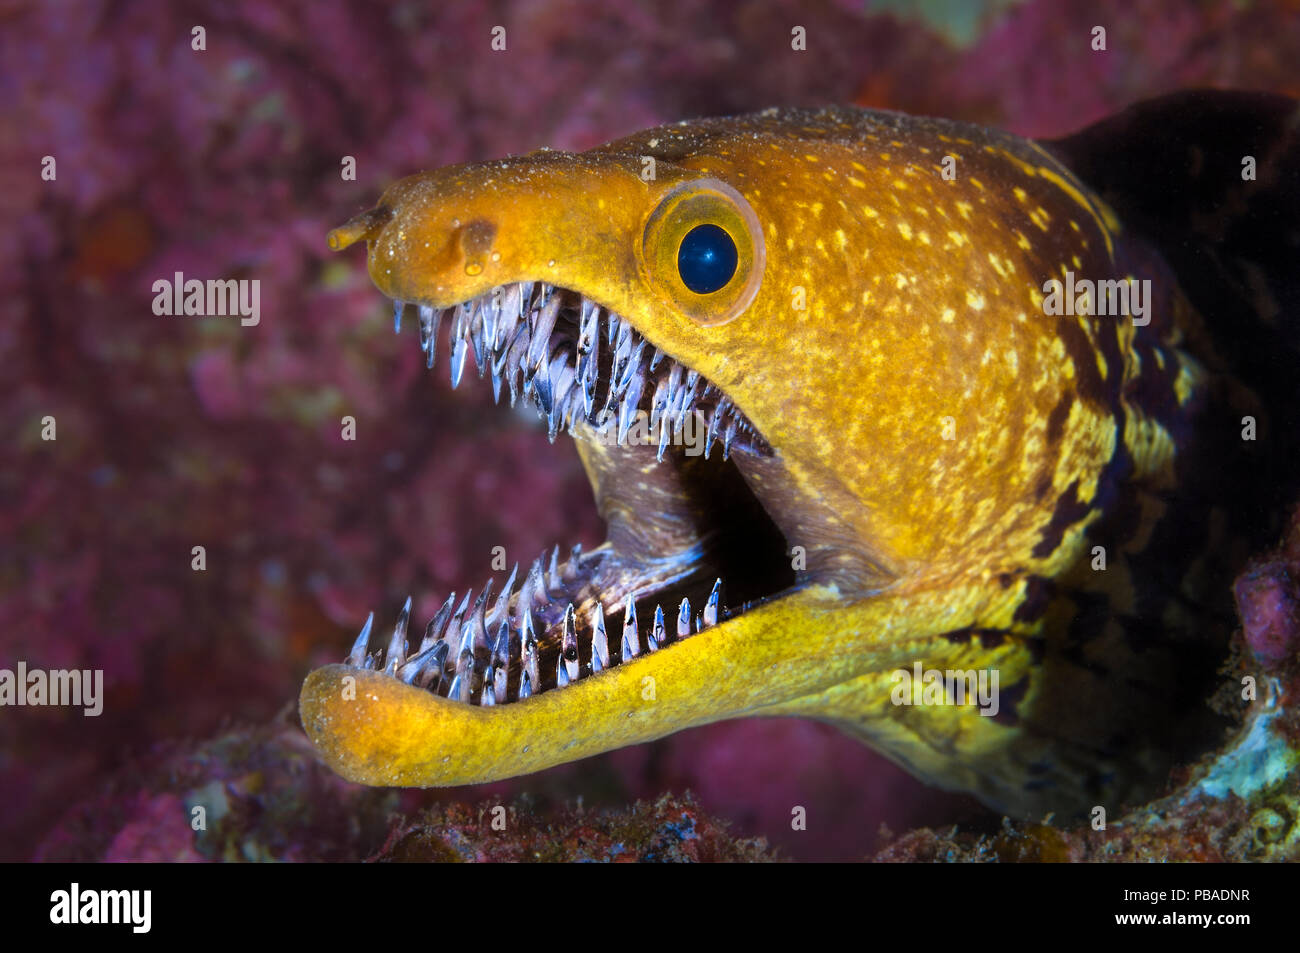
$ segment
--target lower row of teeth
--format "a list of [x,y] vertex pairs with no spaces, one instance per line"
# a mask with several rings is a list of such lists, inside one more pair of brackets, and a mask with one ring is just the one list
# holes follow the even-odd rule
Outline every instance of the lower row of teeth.
[[[450,376],[453,389],[460,384],[469,353],[473,353],[480,378],[490,372],[495,400],[499,402],[504,382],[508,387],[511,407],[521,392],[532,400],[545,420],[552,440],[562,428],[571,433],[576,422],[585,421],[600,431],[617,426],[617,442],[624,443],[650,386],[648,410],[650,432],[658,432],[658,457],[660,461],[671,439],[680,439],[685,419],[698,410],[707,417],[705,457],[720,440],[725,460],[739,435],[760,446],[763,441],[747,420],[716,387],[648,343],[630,322],[582,297],[579,307],[577,341],[552,341],[564,294],[546,283],[523,282],[510,284],[446,310],[418,305],[421,346],[429,368],[434,367],[438,332],[443,319],[450,316]],[[602,347],[611,349],[611,371],[601,400],[599,366]],[[407,303],[394,301],[394,324],[397,331]]]
[[558,547],[551,553],[550,568],[544,571],[539,557],[516,593],[514,587],[518,572],[517,564],[490,610],[492,580],[485,585],[471,606],[472,589],[456,606],[454,592],[429,622],[419,646],[408,652],[407,634],[412,602],[408,597],[386,647],[370,652],[374,613],[370,614],[345,663],[355,668],[378,671],[451,700],[488,707],[525,699],[553,687],[562,687],[688,637],[716,624],[720,618],[722,579],[716,581],[701,611],[693,617],[689,599],[683,597],[672,619],[656,604],[652,623],[644,633],[639,629],[635,599],[630,593],[622,607],[624,618],[617,631],[607,630],[604,605],[597,600],[583,619],[571,601],[564,610],[556,662],[544,669],[535,613],[558,604],[548,590],[562,588],[567,578],[573,578],[581,552],[578,547],[562,569],[558,564]]

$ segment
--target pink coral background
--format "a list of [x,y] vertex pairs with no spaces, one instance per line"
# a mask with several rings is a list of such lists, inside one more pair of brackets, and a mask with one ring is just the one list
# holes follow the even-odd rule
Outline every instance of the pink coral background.
[[[394,338],[384,303],[366,279],[360,254],[328,255],[323,233],[372,202],[387,182],[420,169],[546,147],[581,149],[658,122],[779,105],[848,102],[970,119],[1041,137],[1063,134],[1146,96],[1201,84],[1300,93],[1300,13],[1294,3],[1103,2],[990,4],[974,42],[957,47],[924,16],[872,12],[865,4],[769,2],[314,3],[300,3],[7,3],[0,38],[0,300],[0,666],[103,668],[108,700],[99,719],[60,709],[0,709],[0,859],[28,859],[41,845],[76,840],[67,819],[110,791],[130,791],[124,761],[237,724],[263,724],[292,703],[309,668],[340,658],[368,610],[390,619],[409,592],[427,616],[448,590],[481,583],[494,545],[525,563],[551,543],[596,545],[602,532],[574,451],[563,439],[551,446],[535,422],[491,405],[490,389],[475,380],[453,393],[444,372],[424,373],[410,327]],[[405,794],[404,805],[525,792],[611,804],[691,787],[704,808],[804,859],[860,857],[877,845],[877,831],[979,817],[972,801],[927,790],[881,758],[818,723],[755,720],[714,726],[483,790]],[[198,858],[172,792],[140,790],[117,796],[105,858]],[[262,323],[245,329],[234,319],[154,316],[151,284],[180,270],[187,276],[260,279]],[[807,28],[808,53],[790,50],[790,28]],[[1093,25],[1108,27],[1108,51],[1089,48]],[[490,29],[507,26],[508,51],[490,50]],[[808,808],[808,830],[791,831],[792,806]],[[343,415],[357,418],[356,442],[339,439]],[[192,26],[206,27],[207,51],[191,50]],[[357,158],[357,181],[339,177],[344,155]],[[206,546],[207,571],[190,569],[194,545]],[[44,416],[56,417],[57,441],[39,438]],[[57,158],[57,180],[38,176],[45,155]]]

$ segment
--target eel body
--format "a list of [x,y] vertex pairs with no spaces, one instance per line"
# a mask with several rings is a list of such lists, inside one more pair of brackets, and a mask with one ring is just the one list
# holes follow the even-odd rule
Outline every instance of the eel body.
[[[1221,727],[1206,705],[1232,626],[1226,583],[1240,560],[1236,518],[1215,494],[1252,465],[1240,431],[1256,400],[1217,364],[1210,333],[1163,256],[1067,166],[1069,150],[958,122],[852,108],[790,109],[658,127],[580,154],[549,151],[428,172],[394,183],[375,207],[330,234],[335,250],[365,240],[371,278],[458,381],[471,365],[502,400],[532,402],[552,433],[574,438],[610,533],[600,549],[563,558],[551,553],[445,605],[426,626],[412,626],[408,604],[391,635],[364,631],[346,662],[311,672],[301,692],[302,723],[330,765],[346,777],[372,785],[452,786],[520,775],[724,718],[797,715],[833,722],[931,783],[968,792],[1015,815],[1068,814],[1150,794],[1176,762]],[[1123,282],[1136,293],[1127,314],[1104,313],[1108,286],[1079,282]]]

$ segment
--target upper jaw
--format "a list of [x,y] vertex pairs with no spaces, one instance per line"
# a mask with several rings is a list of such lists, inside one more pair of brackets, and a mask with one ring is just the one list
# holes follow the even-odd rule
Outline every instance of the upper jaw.
[[734,449],[769,456],[772,449],[727,395],[701,375],[650,343],[631,321],[579,293],[540,281],[521,281],[493,287],[479,295],[445,308],[394,300],[394,329],[414,310],[427,367],[435,367],[441,326],[448,323],[449,371],[452,387],[459,386],[471,355],[480,378],[489,377],[498,403],[506,387],[512,407],[521,395],[532,402],[546,422],[551,440],[563,429],[573,436],[584,424],[597,439],[628,447],[630,435],[642,442],[651,434],[657,459],[662,461],[669,444],[679,444],[698,428],[702,454],[707,458],[719,444],[724,461]]

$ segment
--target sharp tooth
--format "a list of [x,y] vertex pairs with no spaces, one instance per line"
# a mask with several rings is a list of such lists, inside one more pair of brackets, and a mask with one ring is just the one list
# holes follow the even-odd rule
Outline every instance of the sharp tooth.
[[666,418],[659,423],[659,440],[656,458],[657,462],[662,462],[665,451],[671,439],[672,428]]
[[573,434],[573,425],[580,417],[583,400],[579,385],[571,389],[569,397],[565,400],[565,408],[561,415],[562,423],[571,435]]
[[682,385],[682,366],[674,361],[668,376],[667,394],[668,404],[664,412],[670,416],[676,416],[679,409],[679,403],[684,393]]
[[450,336],[452,342],[459,338],[465,340],[468,344],[471,334],[470,326],[473,313],[473,301],[467,301],[455,306],[451,309],[453,315]]
[[576,627],[576,615],[574,605],[569,602],[564,619],[564,629],[559,668],[567,671],[568,681],[576,681],[579,677],[579,652]]
[[526,670],[522,675],[518,698],[521,701],[532,695],[531,680],[530,674]]
[[730,447],[736,434],[736,424],[734,418],[727,421],[723,436],[723,460],[726,461],[729,457]]
[[470,679],[468,671],[462,671],[461,663],[457,663],[457,671],[449,687],[447,698],[452,701],[469,702],[470,698]]
[[[614,360],[611,375],[611,391],[621,393],[631,365],[633,341],[630,334],[621,333],[619,342],[614,354]],[[631,325],[624,325],[625,329],[629,329]]]
[[685,388],[685,392],[679,416],[683,417],[694,409],[697,398],[698,382],[699,378],[695,371],[688,372]]
[[597,377],[594,370],[596,363],[594,355],[588,367],[587,373],[582,376],[581,385],[583,412],[584,419],[590,418],[594,406]]
[[497,330],[500,312],[499,306],[503,292],[502,287],[498,286],[490,290],[482,299],[480,304],[482,316],[484,336],[484,346],[488,352],[494,352],[497,348]]
[[436,350],[436,339],[439,326],[443,312],[426,305],[419,305],[420,344],[422,349],[426,354],[426,368],[430,369],[434,366]]
[[506,687],[508,676],[511,628],[507,620],[503,620],[500,624],[491,662],[494,675],[496,695],[503,701],[506,697]]
[[659,363],[663,360],[665,356],[661,349],[655,346],[654,353],[649,364],[649,369],[652,373],[656,369]]
[[625,608],[625,617],[622,636],[622,654],[624,662],[640,654],[640,644],[635,609],[634,597],[629,593]]
[[405,306],[404,302],[395,300],[393,303],[394,307],[394,332],[400,335],[400,330],[403,310]]
[[611,374],[608,391],[602,414],[607,414],[618,405],[622,389],[620,384],[629,360],[631,351],[631,342],[629,336],[621,336],[618,346],[614,353],[613,361],[611,367]]
[[424,652],[440,640],[443,628],[451,614],[456,594],[453,591],[434,617],[428,623],[419,651]]
[[611,311],[608,314],[607,338],[606,342],[608,346],[613,347],[615,340],[620,328],[621,320],[617,314]]
[[430,689],[436,693],[444,664],[449,653],[449,645],[445,642],[438,642],[416,655],[402,666],[397,675],[404,682],[423,688],[426,682],[431,682]]
[[525,609],[531,610],[537,599],[539,591],[544,602],[547,594],[544,587],[542,563],[541,556],[533,563],[521,589],[519,603],[520,617]]
[[554,356],[547,375],[552,384],[551,407],[547,413],[548,435],[552,442],[559,430],[569,390],[574,382],[574,372],[568,362],[567,356],[561,353]]
[[498,668],[508,667],[510,648],[509,648],[511,628],[508,620],[502,620],[499,625],[496,638],[492,649],[491,664]]
[[385,673],[391,675],[395,675],[399,666],[405,661],[406,645],[406,635],[412,602],[411,597],[408,597],[397,621],[388,647],[386,656]]
[[458,642],[465,613],[468,607],[472,590],[466,592],[461,602],[451,620],[445,633],[442,638],[450,644]]
[[454,336],[452,342],[452,354],[450,372],[450,381],[453,389],[457,388],[462,378],[468,352],[468,346],[466,340],[459,336]]
[[668,378],[660,377],[656,382],[655,388],[651,402],[651,407],[649,423],[652,430],[657,426],[660,419],[668,405],[670,392],[668,385]]
[[590,415],[594,400],[594,390],[598,369],[600,316],[600,308],[584,299],[582,306],[582,316],[578,346],[577,382],[582,391],[585,414]]
[[658,650],[660,646],[666,639],[666,631],[665,620],[663,610],[661,605],[656,605],[656,607],[652,631],[647,640],[648,649],[653,652]]
[[532,337],[526,361],[531,365],[547,357],[550,351],[550,338],[553,331],[560,308],[562,296],[554,292],[537,313],[536,322],[532,330]]
[[489,581],[476,599],[468,617],[468,623],[463,627],[459,652],[463,654],[468,653],[472,656],[479,645],[485,643],[487,637],[483,609],[489,596],[493,581]]
[[722,414],[719,408],[715,410],[708,424],[704,452],[704,456],[707,461],[712,446],[716,440],[718,435],[720,421]]
[[501,296],[497,324],[496,336],[494,342],[494,350],[500,351],[510,339],[519,320],[522,305],[521,286],[515,282],[504,288]]
[[619,412],[618,441],[622,445],[638,410],[638,406],[644,383],[644,376],[638,372],[633,378],[623,397]]
[[549,567],[547,571],[546,580],[550,589],[557,589],[561,588],[563,582],[558,569],[558,560],[559,546],[557,543],[552,550],[549,562]]
[[[518,394],[519,371],[521,367],[521,363],[528,347],[529,339],[526,325],[520,323],[502,359],[503,370],[510,388],[511,398],[510,402],[512,407],[515,405]],[[527,393],[527,387],[523,392]]]
[[[534,368],[531,378],[532,388],[536,402],[543,414],[549,416],[553,405],[553,393],[551,385],[549,368],[544,358],[539,360]],[[525,381],[526,389],[529,383]]]
[[556,683],[556,687],[565,687],[570,683],[570,679],[567,673],[565,661],[563,657],[557,658]]
[[526,330],[519,322],[519,316],[508,311],[502,311],[498,318],[496,334],[496,342],[492,352],[496,355],[493,366],[499,369],[505,362],[504,359],[509,349],[509,345],[520,332]]
[[677,626],[676,630],[678,639],[684,639],[690,635],[690,606],[688,598],[684,598],[681,602],[677,619]]
[[599,308],[590,300],[583,298],[580,305],[579,328],[579,337],[577,345],[577,354],[582,368],[581,359],[588,357],[595,345],[599,324]]
[[571,393],[575,391],[578,386],[576,371],[570,363],[566,354],[558,353],[553,358],[550,371],[553,384],[554,401],[557,406],[563,406],[567,404],[567,400]]
[[507,697],[508,672],[505,667],[494,667],[493,672],[493,678],[491,682],[496,697],[504,701]]
[[520,282],[522,311],[528,313],[538,311],[554,292],[554,286],[544,283]]
[[591,623],[593,631],[592,654],[592,668],[593,674],[609,667],[609,654],[604,612],[602,604],[597,603],[591,611]]
[[493,608],[487,619],[487,625],[492,626],[505,618],[504,614],[508,611],[510,597],[512,593],[517,576],[519,566],[516,561]]
[[362,669],[365,665],[370,637],[375,613],[371,612],[368,617],[346,660],[346,664]]
[[720,597],[721,579],[718,577],[711,592],[703,614],[704,627],[712,626],[718,623]]
[[629,350],[633,341],[634,329],[629,321],[621,318],[618,333],[617,343],[615,347],[615,353],[623,350],[625,341]]
[[483,685],[480,703],[480,707],[491,707],[495,706],[495,669],[489,668]]
[[633,381],[639,377],[644,381],[644,364],[643,360],[646,343],[645,339],[640,339],[636,343],[634,348],[623,371],[619,386],[620,392],[626,391]]
[[472,305],[472,310],[469,322],[469,335],[472,345],[475,358],[475,362],[479,377],[483,376],[486,366],[484,335],[485,334],[483,309],[484,299],[477,299]]
[[538,645],[534,630],[531,610],[524,612],[521,636],[522,648],[521,655],[523,671],[529,675],[534,686],[540,686],[538,666]]
[[476,636],[476,624],[472,613],[470,618],[465,626],[456,662],[456,670],[458,674],[464,673],[467,678],[471,675],[474,665],[474,652],[479,640]]

